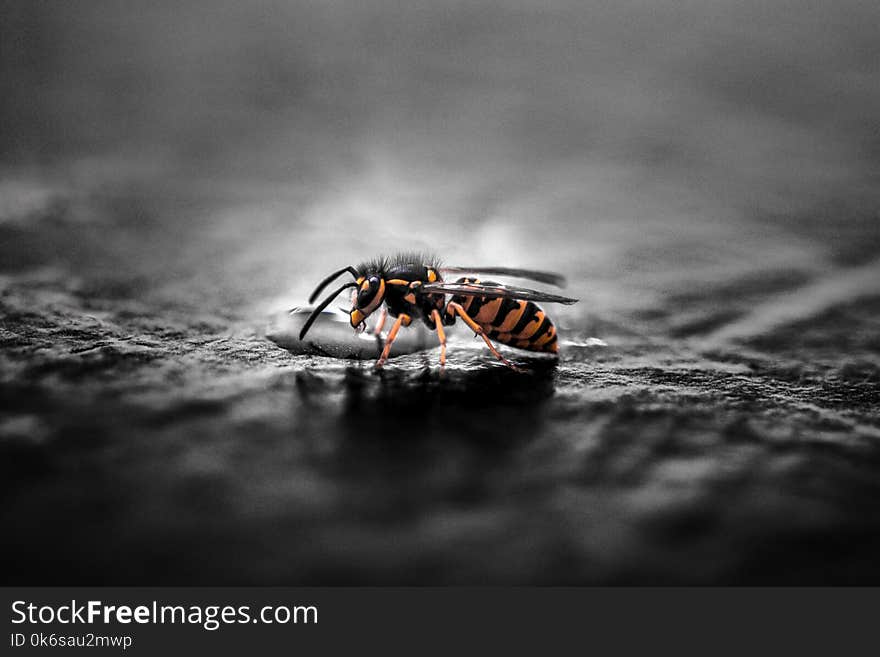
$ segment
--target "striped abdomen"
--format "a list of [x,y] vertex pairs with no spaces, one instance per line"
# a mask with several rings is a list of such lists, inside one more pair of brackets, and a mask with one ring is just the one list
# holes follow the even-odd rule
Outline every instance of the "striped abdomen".
[[[452,302],[459,303],[470,317],[483,328],[489,338],[516,348],[532,351],[551,353],[558,353],[558,348],[556,328],[545,312],[533,302],[506,298],[495,299],[457,295],[452,297]],[[480,283],[481,281],[471,278],[460,278],[457,283]],[[490,280],[484,284],[493,284]]]

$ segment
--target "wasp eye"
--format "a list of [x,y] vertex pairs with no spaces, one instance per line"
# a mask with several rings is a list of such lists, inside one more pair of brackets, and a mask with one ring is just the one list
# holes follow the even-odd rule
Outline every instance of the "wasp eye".
[[376,277],[371,277],[363,282],[358,292],[357,299],[357,303],[358,307],[365,307],[370,304],[378,291],[380,287],[380,280]]

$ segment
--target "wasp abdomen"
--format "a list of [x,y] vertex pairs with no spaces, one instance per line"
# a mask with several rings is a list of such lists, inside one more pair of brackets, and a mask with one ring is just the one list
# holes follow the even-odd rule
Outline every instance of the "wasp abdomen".
[[[533,302],[509,298],[491,298],[476,296],[454,295],[451,302],[460,304],[465,311],[476,323],[480,325],[489,337],[510,346],[525,350],[549,353],[558,353],[558,348],[556,328],[542,309]],[[482,283],[476,278],[461,278],[456,283]],[[492,281],[483,281],[484,284],[491,285]]]

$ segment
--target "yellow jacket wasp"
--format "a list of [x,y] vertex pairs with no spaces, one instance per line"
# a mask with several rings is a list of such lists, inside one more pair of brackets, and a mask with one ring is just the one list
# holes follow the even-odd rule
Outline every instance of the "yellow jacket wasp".
[[334,272],[321,281],[310,297],[310,304],[334,280],[347,272],[355,279],[334,290],[316,307],[303,326],[299,336],[302,341],[317,317],[340,293],[349,288],[358,288],[350,314],[351,327],[362,331],[366,325],[365,320],[384,303],[385,307],[374,331],[380,332],[385,322],[386,313],[396,319],[389,332],[381,355],[376,364],[380,368],[389,356],[391,347],[401,327],[410,325],[414,318],[420,317],[430,330],[436,330],[441,347],[440,360],[441,366],[445,365],[446,339],[443,327],[453,324],[459,316],[475,334],[481,337],[495,356],[510,367],[517,369],[498,352],[491,340],[496,340],[509,346],[524,350],[556,354],[558,350],[556,327],[536,302],[572,304],[578,300],[537,291],[469,277],[461,277],[453,283],[444,281],[442,274],[467,272],[476,274],[507,275],[560,286],[565,283],[560,274],[502,267],[441,267],[435,259],[413,254],[401,254],[390,258],[380,258],[355,267],[349,266]]

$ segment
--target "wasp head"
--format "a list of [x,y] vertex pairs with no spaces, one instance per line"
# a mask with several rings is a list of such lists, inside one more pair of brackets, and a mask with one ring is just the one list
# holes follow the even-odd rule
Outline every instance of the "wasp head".
[[366,277],[362,276],[357,279],[357,283],[358,289],[353,308],[350,312],[350,323],[353,328],[358,328],[363,326],[366,318],[380,306],[384,299],[385,293],[385,283],[384,279],[376,275],[371,275]]

